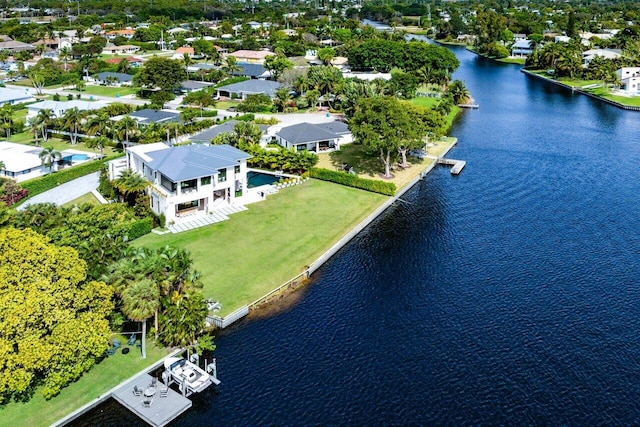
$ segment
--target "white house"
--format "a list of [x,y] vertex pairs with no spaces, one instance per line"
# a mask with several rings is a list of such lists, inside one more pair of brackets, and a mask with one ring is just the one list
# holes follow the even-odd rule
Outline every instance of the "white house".
[[616,59],[621,57],[621,50],[617,49],[603,49],[597,48],[599,49],[593,49],[587,50],[582,53],[583,61],[583,66],[587,66],[597,55],[605,59]]
[[293,148],[297,151],[305,150],[312,151],[317,153],[336,150],[340,149],[341,144],[352,142],[352,135],[345,123],[338,121],[316,124],[306,123],[301,123],[285,127],[275,133],[276,142],[287,149]]
[[530,40],[526,39],[519,39],[521,40],[516,40],[513,44],[511,48],[511,55],[515,57],[525,57],[532,53],[533,49]]
[[[213,212],[218,208],[234,204],[236,198],[247,189],[247,167],[246,162],[250,155],[229,145],[191,145],[170,147],[162,143],[154,143],[127,148],[126,167],[140,174],[152,183],[148,190],[152,210],[158,214],[164,214],[168,224],[189,221]],[[110,179],[115,179],[122,169],[117,169],[121,164],[110,168]]]
[[623,94],[630,96],[640,96],[640,67],[626,67],[620,69],[616,71],[617,76],[621,86],[619,91]]
[[0,105],[8,104],[12,105],[22,103],[30,102],[35,100],[33,94],[27,89],[23,90],[19,90],[4,88],[0,88]]
[[58,118],[62,117],[66,111],[75,108],[81,111],[93,110],[100,109],[106,106],[107,104],[97,101],[71,100],[73,101],[59,101],[47,100],[28,105],[27,108],[27,119],[37,115],[40,110],[45,109],[50,109],[55,117]]

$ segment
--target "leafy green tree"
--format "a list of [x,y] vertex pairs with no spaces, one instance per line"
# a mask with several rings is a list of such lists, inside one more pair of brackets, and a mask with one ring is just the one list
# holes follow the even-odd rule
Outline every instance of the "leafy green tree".
[[270,71],[273,79],[277,80],[278,78],[284,70],[289,69],[293,67],[293,63],[287,59],[284,55],[270,55],[265,58],[264,65],[265,68]]
[[159,89],[163,91],[172,91],[178,89],[185,79],[186,75],[182,61],[174,60],[167,58],[154,56],[147,61],[134,79],[137,84],[149,89]]
[[327,48],[322,48],[317,51],[318,58],[326,65],[330,65],[331,61],[336,57],[336,50],[330,47],[325,47]]
[[51,172],[53,163],[61,159],[61,153],[53,148],[53,146],[44,148],[39,154],[39,157],[43,165],[49,168],[50,173]]
[[[384,168],[384,178],[391,178],[390,168],[393,157],[397,151],[404,155],[408,149],[419,147],[427,131],[426,125],[420,120],[416,120],[416,112],[421,112],[411,104],[399,101],[394,98],[388,97],[386,98],[373,98],[361,100],[354,115],[349,122],[349,126],[356,141],[365,145],[377,151]],[[403,158],[403,164],[407,160]]]
[[54,246],[44,237],[31,230],[5,229],[0,230],[0,347],[2,358],[0,365],[0,400],[6,403],[9,399],[27,396],[37,384],[41,384],[44,397],[48,399],[55,395],[66,385],[74,381],[91,368],[107,349],[110,330],[107,317],[113,308],[111,288],[102,282],[86,281],[86,265],[72,248]]
[[11,131],[13,124],[13,109],[10,103],[4,103],[0,108],[0,127],[5,131],[7,140],[11,138]]

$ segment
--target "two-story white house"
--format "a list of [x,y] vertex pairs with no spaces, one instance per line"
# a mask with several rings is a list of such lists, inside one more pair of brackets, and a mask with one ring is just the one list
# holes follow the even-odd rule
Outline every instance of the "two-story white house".
[[620,92],[626,95],[631,96],[640,96],[640,67],[626,67],[617,70],[616,72],[618,79],[620,83]]
[[[247,189],[247,160],[252,156],[229,145],[191,145],[170,147],[162,143],[154,143],[127,148],[126,167],[146,178],[151,184],[147,190],[150,197],[150,206],[155,213],[164,214],[168,224],[191,220],[205,216],[219,207],[234,204],[235,198]],[[110,171],[110,178],[115,179],[121,171],[116,165]]]

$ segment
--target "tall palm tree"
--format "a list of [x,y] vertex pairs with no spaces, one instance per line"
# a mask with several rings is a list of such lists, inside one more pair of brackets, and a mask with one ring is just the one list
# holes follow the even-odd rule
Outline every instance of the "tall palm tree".
[[291,98],[290,90],[285,87],[281,87],[283,88],[278,89],[275,94],[276,96],[273,102],[277,107],[279,111],[285,112],[286,109]]
[[46,142],[48,138],[47,128],[53,123],[54,115],[52,110],[47,108],[39,110],[36,116],[38,124],[39,123],[43,141]]
[[11,128],[13,125],[13,109],[11,105],[6,102],[0,109],[0,126],[6,133],[6,137],[8,140],[11,136]]
[[53,146],[45,148],[40,152],[39,157],[41,159],[42,165],[48,166],[50,173],[52,168],[53,163],[61,158],[61,153],[53,148]]
[[189,72],[188,67],[193,63],[193,59],[189,55],[188,53],[184,53],[183,56],[183,62],[185,66],[185,70],[187,77],[187,81],[189,78]]
[[130,143],[130,137],[138,131],[138,122],[130,116],[124,116],[118,121],[116,126],[119,138],[122,139],[121,137],[124,136],[125,140],[125,144],[122,144],[126,147],[128,147]]
[[236,72],[242,71],[243,70],[242,66],[238,65],[236,57],[232,56],[227,56],[224,61],[224,63],[221,69],[228,74],[229,78],[230,77]]
[[71,57],[71,53],[72,53],[70,48],[65,46],[59,50],[59,55],[58,53],[59,58],[63,60],[64,62],[64,70],[66,73],[67,69],[68,61]]
[[69,130],[71,143],[74,146],[77,142],[79,130],[82,122],[83,114],[78,108],[75,107],[71,109],[66,110],[62,118],[65,128]]
[[462,104],[470,99],[470,92],[465,86],[463,82],[459,80],[454,80],[449,86],[448,91],[452,98],[454,104]]
[[33,116],[27,120],[27,124],[29,128],[30,131],[33,132],[36,146],[39,146],[39,137],[41,128],[41,124],[39,121],[37,116]]
[[141,322],[142,326],[142,341],[141,346],[142,354],[142,358],[146,358],[146,321],[155,313],[159,306],[160,295],[157,287],[153,281],[149,279],[143,279],[135,282],[126,288],[122,294],[122,300],[123,304],[122,311],[128,318],[134,321]]

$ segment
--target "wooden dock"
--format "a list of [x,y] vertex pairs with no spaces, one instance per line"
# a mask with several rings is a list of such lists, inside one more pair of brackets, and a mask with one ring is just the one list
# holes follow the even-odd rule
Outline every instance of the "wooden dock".
[[[135,396],[133,392],[135,386],[144,391],[148,390],[153,378],[151,375],[145,373],[137,376],[113,392],[112,397],[121,404],[140,418],[152,426],[157,427],[163,427],[175,419],[192,406],[192,402],[187,398],[183,396],[169,387],[166,397],[160,397],[160,389],[166,386],[159,380],[157,382],[155,395],[149,397],[141,396]],[[152,400],[150,406],[146,407],[142,404],[145,399]]]
[[458,175],[466,165],[466,161],[460,160],[441,158],[439,159],[438,160],[438,164],[444,165],[451,166],[450,172],[454,175]]

